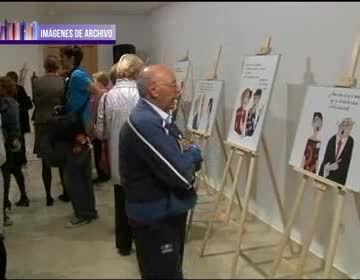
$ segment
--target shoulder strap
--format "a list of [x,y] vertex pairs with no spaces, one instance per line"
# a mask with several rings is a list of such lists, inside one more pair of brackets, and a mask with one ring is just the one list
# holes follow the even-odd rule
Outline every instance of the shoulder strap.
[[78,67],[74,67],[67,75],[65,79],[65,84],[64,91],[65,99],[69,98],[68,97],[68,89],[71,77],[74,71],[78,69]]
[[180,173],[154,146],[148,141],[145,138],[135,127],[135,125],[133,125],[129,117],[127,120],[127,122],[130,128],[134,133],[147,147],[151,149],[152,152],[164,162],[173,173],[184,183],[188,186],[188,190],[192,188],[192,184],[182,175]]
[[103,104],[103,139],[107,139],[105,138],[106,134],[106,121],[107,123],[106,116],[106,106],[107,94],[109,93],[105,93]]

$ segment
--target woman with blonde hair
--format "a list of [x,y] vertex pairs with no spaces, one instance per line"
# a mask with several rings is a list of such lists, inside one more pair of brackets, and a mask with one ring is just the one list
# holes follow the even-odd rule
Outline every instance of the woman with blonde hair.
[[119,164],[119,134],[122,127],[132,110],[139,100],[139,95],[136,81],[139,73],[143,69],[144,65],[143,61],[137,56],[133,54],[124,54],[119,60],[117,64],[111,68],[116,70],[116,82],[114,86],[108,93],[103,95],[99,103],[96,130],[96,134],[99,139],[107,139],[109,144],[110,166],[112,179],[114,186],[115,210],[116,246],[121,255],[128,255],[131,253],[132,239],[132,232],[128,222],[125,207],[125,193],[120,185]]

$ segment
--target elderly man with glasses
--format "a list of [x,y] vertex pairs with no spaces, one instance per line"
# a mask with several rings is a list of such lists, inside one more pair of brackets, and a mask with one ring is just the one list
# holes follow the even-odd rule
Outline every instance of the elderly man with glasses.
[[182,266],[187,212],[195,206],[197,196],[193,187],[195,172],[199,170],[202,160],[201,153],[198,147],[193,144],[183,145],[184,141],[181,133],[171,119],[171,112],[175,109],[180,92],[177,87],[175,75],[171,69],[164,65],[152,65],[144,69],[139,75],[138,84],[140,99],[120,133],[119,152],[121,180],[126,192],[126,208],[129,221],[133,228],[139,267],[143,279],[183,279]]

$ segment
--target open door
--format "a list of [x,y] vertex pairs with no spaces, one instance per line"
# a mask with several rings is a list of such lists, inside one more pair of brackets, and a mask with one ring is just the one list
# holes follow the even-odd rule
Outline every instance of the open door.
[[[95,45],[82,45],[80,46],[82,50],[84,55],[83,58],[81,65],[90,75],[98,71],[98,55],[97,46]],[[44,58],[48,55],[53,55],[57,56],[60,61],[60,51],[63,46],[64,45],[49,45],[44,47]],[[60,72],[64,71],[60,68]]]

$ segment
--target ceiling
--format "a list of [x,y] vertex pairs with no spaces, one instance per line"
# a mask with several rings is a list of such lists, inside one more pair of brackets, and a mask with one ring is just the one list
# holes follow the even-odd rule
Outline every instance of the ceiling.
[[2,2],[0,4],[0,8],[4,13],[6,10],[25,9],[29,10],[45,15],[59,15],[69,13],[70,10],[72,14],[95,14],[102,15],[106,14],[111,15],[143,15],[150,14],[152,10],[168,4],[170,2],[20,2]]

